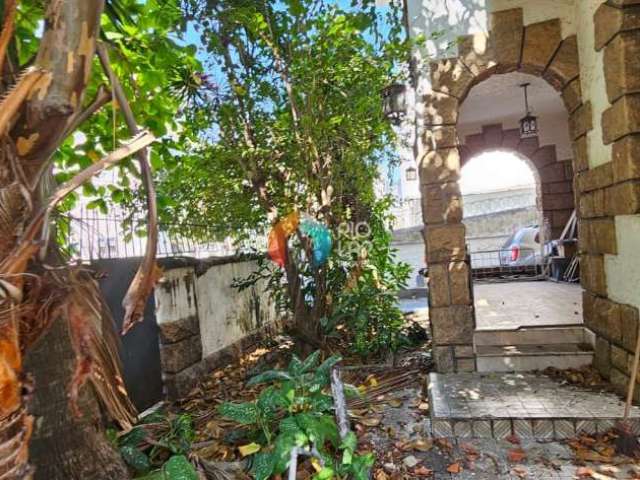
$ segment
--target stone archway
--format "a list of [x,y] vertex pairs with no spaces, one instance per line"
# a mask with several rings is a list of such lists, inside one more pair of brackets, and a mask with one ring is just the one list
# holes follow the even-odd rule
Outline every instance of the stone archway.
[[[419,160],[427,263],[429,267],[430,283],[429,293],[430,317],[436,366],[439,372],[474,371],[476,367],[473,351],[473,336],[475,325],[469,268],[466,262],[465,228],[462,222],[462,202],[458,183],[461,165],[461,143],[458,137],[457,125],[460,107],[472,87],[493,75],[518,71],[543,77],[560,94],[569,114],[570,139],[574,142],[575,158],[572,169],[562,164],[562,183],[572,180],[573,172],[587,169],[586,153],[582,152],[579,138],[591,129],[591,108],[589,102],[582,103],[579,73],[577,40],[575,35],[562,39],[560,19],[556,19],[524,26],[522,8],[494,12],[491,16],[491,31],[488,38],[483,35],[465,36],[459,41],[459,56],[434,62],[430,67],[432,93],[424,97],[424,119],[426,130],[423,140],[425,152]],[[542,149],[537,145],[527,156],[540,150],[545,163],[551,157],[550,148]],[[506,133],[500,128],[504,142]]]
[[485,152],[499,150],[511,152],[523,158],[536,173],[539,183],[538,197],[541,201],[540,209],[544,220],[550,227],[551,238],[558,238],[570,217],[575,207],[573,187],[573,171],[571,159],[558,160],[556,145],[539,145],[538,137],[521,139],[519,129],[510,129],[504,130],[501,124],[483,125],[481,133],[466,136],[459,147],[461,169],[472,158]]

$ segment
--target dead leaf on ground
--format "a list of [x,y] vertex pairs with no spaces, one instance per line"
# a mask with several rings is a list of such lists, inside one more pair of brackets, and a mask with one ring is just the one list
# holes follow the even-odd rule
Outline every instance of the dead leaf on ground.
[[420,477],[428,477],[433,475],[433,470],[430,469],[424,466],[418,466],[420,467],[416,467],[413,471],[413,474]]
[[523,460],[527,458],[527,455],[525,451],[520,448],[517,448],[509,450],[507,455],[509,460],[510,461],[514,463],[519,463],[523,461]]
[[521,465],[517,465],[511,469],[511,473],[516,476],[520,478],[527,478],[528,474],[528,470],[523,466]]
[[429,440],[418,439],[413,442],[412,443],[412,447],[415,451],[416,450],[423,452],[426,452],[431,450],[433,446],[433,441]]
[[456,462],[448,466],[447,469],[448,472],[454,474],[459,474],[462,470],[462,468],[459,463]]
[[381,418],[379,417],[364,417],[366,418],[359,419],[358,422],[368,427],[375,427],[381,424]]
[[576,471],[576,475],[580,478],[593,478],[594,472],[591,468],[587,467],[579,467]]
[[260,445],[254,442],[246,445],[239,446],[238,449],[239,452],[242,457],[247,457],[245,456],[251,455],[260,451],[261,447]]
[[389,478],[385,472],[382,468],[378,468],[375,473],[374,476],[374,480],[388,480],[388,478]]

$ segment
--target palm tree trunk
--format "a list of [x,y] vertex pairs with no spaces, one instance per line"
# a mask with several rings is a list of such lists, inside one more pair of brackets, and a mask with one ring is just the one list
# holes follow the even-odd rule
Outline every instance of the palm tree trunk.
[[30,448],[31,463],[36,467],[34,480],[113,480],[128,479],[129,475],[120,455],[109,443],[105,434],[105,422],[93,387],[89,383],[81,389],[77,404],[82,415],[78,417],[71,411],[68,393],[76,364],[76,360],[68,329],[68,318],[56,318],[45,335],[29,351],[26,358],[25,369],[33,374],[35,382],[35,390],[29,405],[29,411],[37,419]]
[[[45,204],[47,199],[29,194],[29,188],[40,183],[50,158],[66,137],[68,126],[80,112],[85,90],[89,81],[104,0],[48,0],[41,44],[30,77],[25,76],[22,90],[12,90],[4,100],[0,121],[0,431],[0,480],[30,479],[29,453],[39,468],[37,479],[123,479],[129,478],[120,458],[109,445],[104,434],[104,424],[95,394],[89,385],[82,389],[77,404],[84,415],[77,417],[70,414],[68,393],[75,361],[67,319],[59,312],[50,329],[39,341],[29,357],[29,365],[35,377],[36,386],[31,408],[36,415],[36,440],[30,453],[29,447],[33,418],[26,414],[24,394],[29,384],[22,372],[24,337],[38,331],[37,312],[28,309],[39,305],[38,281],[24,273],[33,269],[26,264],[34,253],[31,243],[15,255],[16,242],[35,210],[27,204]],[[27,86],[26,78],[35,79]]]

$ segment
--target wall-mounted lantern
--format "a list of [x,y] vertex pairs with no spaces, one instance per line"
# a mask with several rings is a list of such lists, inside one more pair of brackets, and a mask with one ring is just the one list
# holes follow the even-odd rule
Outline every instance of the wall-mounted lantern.
[[383,112],[386,118],[390,120],[395,126],[399,125],[406,114],[407,109],[406,88],[404,84],[398,83],[394,83],[382,90]]
[[527,90],[529,83],[524,83],[519,86],[524,89],[525,111],[525,116],[520,121],[520,138],[526,138],[538,137],[538,128],[537,117],[533,116],[529,108]]
[[417,171],[415,167],[411,166],[405,170],[405,177],[407,182],[416,181],[417,179]]

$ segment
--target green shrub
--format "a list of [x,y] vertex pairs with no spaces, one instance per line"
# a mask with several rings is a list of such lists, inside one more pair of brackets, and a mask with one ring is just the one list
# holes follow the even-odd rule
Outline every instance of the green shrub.
[[[252,458],[251,472],[257,480],[264,480],[275,474],[281,474],[288,468],[292,449],[296,447],[317,456],[322,468],[314,478],[319,479],[330,479],[336,475],[361,480],[366,480],[375,457],[371,453],[362,456],[355,454],[357,439],[352,431],[341,441],[333,414],[333,399],[325,391],[330,382],[330,370],[341,360],[338,356],[332,356],[319,365],[320,351],[310,354],[304,361],[294,355],[286,370],[270,370],[253,377],[247,386],[270,382],[254,402],[236,403],[224,403],[218,408],[222,415],[240,424],[253,427],[254,443],[242,447]],[[355,390],[349,386],[349,391]]]

